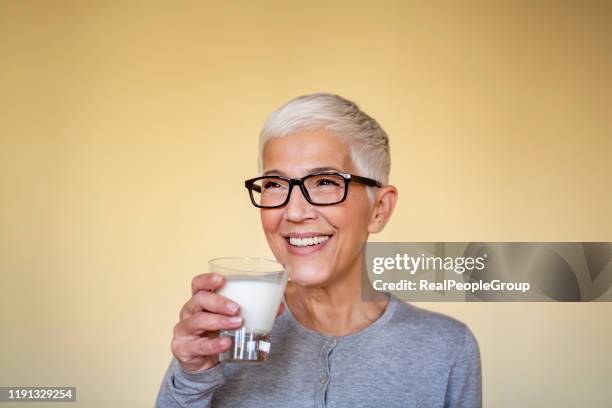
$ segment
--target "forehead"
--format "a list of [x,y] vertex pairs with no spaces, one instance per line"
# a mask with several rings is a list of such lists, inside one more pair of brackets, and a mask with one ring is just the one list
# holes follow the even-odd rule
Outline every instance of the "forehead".
[[282,137],[270,140],[266,145],[263,152],[263,173],[275,173],[292,177],[301,177],[309,173],[314,169],[329,168],[344,172],[351,172],[350,151],[348,145],[342,142],[340,138],[324,130],[305,130]]

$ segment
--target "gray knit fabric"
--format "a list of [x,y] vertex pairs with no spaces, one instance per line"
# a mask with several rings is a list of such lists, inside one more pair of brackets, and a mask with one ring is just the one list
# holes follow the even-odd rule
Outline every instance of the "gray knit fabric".
[[185,373],[173,358],[161,385],[156,404],[156,408],[185,407],[290,407],[298,408],[327,407],[334,408],[375,407],[482,407],[480,354],[476,339],[466,325],[450,317],[398,301],[392,301],[378,320],[360,332],[351,335],[339,337],[328,336],[305,328],[295,319],[288,308],[277,318],[272,333],[272,346],[268,361],[262,364],[238,364],[222,363],[208,370],[194,374]]

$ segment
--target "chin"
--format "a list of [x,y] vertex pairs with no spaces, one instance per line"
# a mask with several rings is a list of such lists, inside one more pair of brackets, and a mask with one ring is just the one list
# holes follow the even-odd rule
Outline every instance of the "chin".
[[290,272],[290,278],[292,282],[300,286],[307,287],[321,287],[328,279],[329,275],[328,271],[318,268],[312,266],[302,265],[291,265]]

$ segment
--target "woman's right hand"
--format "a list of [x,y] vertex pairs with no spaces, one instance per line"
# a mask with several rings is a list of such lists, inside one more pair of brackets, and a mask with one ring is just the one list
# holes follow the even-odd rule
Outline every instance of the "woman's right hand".
[[[191,283],[192,298],[180,310],[180,321],[175,325],[171,348],[172,353],[178,361],[183,370],[192,373],[205,370],[214,366],[218,363],[218,355],[228,349],[231,344],[231,339],[227,337],[219,337],[219,329],[232,330],[238,329],[242,324],[242,319],[239,312],[239,305],[215,293],[225,282],[225,278],[219,274],[207,273],[196,276]],[[282,302],[277,315],[281,314],[285,308]]]
[[224,277],[217,274],[207,273],[196,276],[191,282],[192,296],[180,311],[180,321],[175,325],[171,348],[172,353],[186,372],[192,373],[205,370],[214,366],[218,363],[218,354],[225,351],[231,346],[231,339],[227,337],[219,337],[219,329],[226,329],[231,330],[238,329],[242,324],[242,319],[239,315],[239,305],[215,293],[224,283]]

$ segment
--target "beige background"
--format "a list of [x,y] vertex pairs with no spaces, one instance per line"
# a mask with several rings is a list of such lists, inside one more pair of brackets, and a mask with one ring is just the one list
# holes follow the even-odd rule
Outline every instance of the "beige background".
[[[169,344],[180,306],[188,299],[190,278],[205,271],[208,258],[229,255],[271,256],[259,227],[258,211],[250,205],[241,181],[256,174],[257,134],[267,114],[295,95],[330,90],[355,100],[387,129],[392,143],[392,181],[400,190],[399,208],[387,230],[374,239],[392,241],[612,241],[611,191],[612,153],[612,3],[608,1],[500,1],[294,2],[232,2],[16,1],[0,1],[0,318],[0,385],[77,385],[79,402],[68,407],[151,407],[170,357]],[[609,375],[612,365],[611,304],[447,304],[423,305],[461,319],[471,327],[480,342],[486,407],[605,407],[612,401]]]

